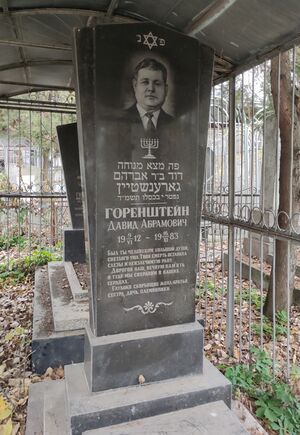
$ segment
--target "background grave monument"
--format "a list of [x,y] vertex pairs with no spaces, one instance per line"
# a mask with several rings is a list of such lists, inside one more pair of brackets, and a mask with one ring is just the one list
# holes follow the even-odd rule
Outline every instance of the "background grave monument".
[[[213,51],[198,44],[197,40],[153,24],[148,24],[107,25],[81,29],[75,32],[75,61],[76,65],[80,164],[83,183],[87,250],[91,279],[90,321],[86,329],[84,363],[66,366],[64,383],[55,385],[45,393],[44,431],[55,430],[59,433],[82,434],[92,430],[174,411],[171,419],[183,419],[175,411],[221,400],[230,406],[231,384],[203,356],[203,328],[195,319],[194,292],[195,286],[201,202],[213,61]],[[44,386],[32,386],[32,397],[40,393]]]
[[77,125],[75,122],[70,124],[62,125],[57,127],[57,132],[63,167],[69,206],[72,226],[72,229],[66,229],[64,232],[64,261],[84,263],[85,261],[85,248],[84,243],[83,216],[82,193],[79,159]]
[[[86,264],[72,264],[85,262],[85,256],[81,178],[80,174],[77,123],[58,126],[57,130],[66,184],[72,227],[64,231],[64,262],[50,262],[46,270],[38,270],[35,276],[35,289],[33,325],[33,339],[32,343],[33,351],[32,360],[33,372],[42,373],[50,366],[54,368],[62,365],[83,361],[84,335],[84,327],[88,320],[89,314],[87,285],[83,285],[82,281],[89,281],[86,272]],[[78,279],[83,273],[85,279]]]

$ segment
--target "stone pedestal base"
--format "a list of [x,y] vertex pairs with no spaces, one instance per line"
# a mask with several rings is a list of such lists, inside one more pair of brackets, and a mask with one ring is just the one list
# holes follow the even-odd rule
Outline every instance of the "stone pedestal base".
[[[90,430],[176,411],[219,400],[224,401],[230,408],[231,400],[231,384],[222,374],[207,361],[203,359],[203,328],[197,321],[192,323],[101,337],[95,337],[87,326],[85,341],[85,363],[65,366],[65,380],[31,385],[26,435],[41,435],[64,434],[80,435]],[[44,405],[41,415],[37,415],[37,403]]]
[[[65,367],[65,381],[43,382],[31,385],[30,391],[26,431],[26,435],[51,435],[55,434],[64,435],[79,435],[84,434],[89,430],[100,428],[176,411],[189,408],[206,403],[222,400],[229,408],[231,403],[231,383],[210,363],[204,358],[203,367],[203,373],[199,375],[184,376],[168,380],[153,383],[114,389],[95,393],[90,392],[86,378],[83,364],[70,365]],[[225,421],[220,421],[220,433],[222,430]],[[165,432],[171,435],[173,432]],[[140,433],[144,433],[142,428]]]
[[186,375],[202,374],[203,364],[203,327],[197,322],[184,324],[100,337],[93,336],[88,325],[86,329],[85,350],[85,368],[88,384],[92,392],[138,384],[139,375],[143,377],[146,382],[154,382]]
[[84,229],[66,229],[64,232],[64,261],[68,262],[68,261],[72,262],[85,263],[86,259],[85,254],[85,250]]
[[157,416],[145,418],[103,428],[93,430],[85,432],[85,435],[159,435],[165,434],[174,435],[215,435],[220,433],[223,435],[249,435],[249,432],[242,427],[236,415],[220,400],[215,402],[206,404],[190,408],[164,414]]

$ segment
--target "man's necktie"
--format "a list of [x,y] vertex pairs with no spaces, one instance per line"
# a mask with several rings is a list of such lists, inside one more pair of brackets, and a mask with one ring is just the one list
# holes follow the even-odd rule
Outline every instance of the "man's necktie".
[[148,111],[145,115],[148,119],[146,126],[146,133],[151,136],[154,135],[155,135],[156,129],[153,122],[152,117],[153,119],[153,113],[149,112]]

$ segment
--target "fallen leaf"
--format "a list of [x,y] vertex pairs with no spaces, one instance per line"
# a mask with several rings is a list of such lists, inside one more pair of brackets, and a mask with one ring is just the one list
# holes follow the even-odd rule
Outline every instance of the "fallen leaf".
[[15,423],[17,424],[13,424],[12,434],[10,435],[17,435],[20,428],[20,423]]
[[138,378],[138,381],[140,385],[144,384],[145,382],[145,378],[141,373]]
[[48,367],[44,375],[46,377],[51,377],[53,373],[53,369],[52,367]]
[[[0,421],[2,421],[6,419],[10,416],[12,411],[11,409],[2,396],[0,396]],[[1,431],[0,433],[1,435]]]
[[10,419],[4,424],[0,425],[0,435],[12,435],[12,428],[13,428],[11,419]]

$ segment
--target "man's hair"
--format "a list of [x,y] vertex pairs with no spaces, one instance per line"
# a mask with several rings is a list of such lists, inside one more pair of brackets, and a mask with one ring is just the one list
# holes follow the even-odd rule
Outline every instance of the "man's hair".
[[166,84],[167,80],[167,70],[165,66],[160,62],[155,59],[151,58],[145,58],[139,62],[136,66],[134,70],[134,78],[137,79],[138,73],[140,69],[147,68],[151,70],[157,71],[161,71],[163,76],[164,83]]

